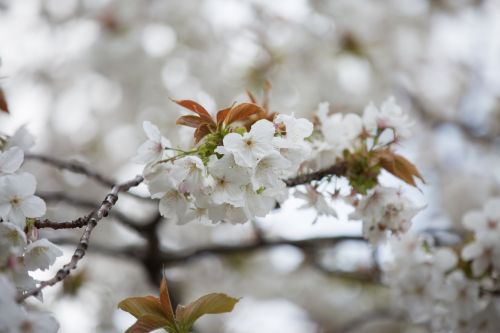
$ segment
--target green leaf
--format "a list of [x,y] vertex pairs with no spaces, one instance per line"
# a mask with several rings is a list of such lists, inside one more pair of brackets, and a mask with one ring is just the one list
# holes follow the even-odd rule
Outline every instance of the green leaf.
[[220,293],[213,293],[201,297],[195,301],[185,306],[179,305],[176,310],[176,318],[182,333],[188,333],[195,321],[202,316],[206,314],[217,314],[231,312],[239,299],[233,298],[227,295]]

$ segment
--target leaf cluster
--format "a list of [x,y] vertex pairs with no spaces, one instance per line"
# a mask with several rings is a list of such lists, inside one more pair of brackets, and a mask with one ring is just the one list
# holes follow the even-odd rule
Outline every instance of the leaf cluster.
[[200,142],[205,137],[210,134],[219,133],[235,122],[243,121],[249,118],[250,116],[261,113],[264,111],[261,107],[254,103],[245,103],[235,104],[227,108],[218,111],[215,117],[212,117],[206,109],[195,101],[189,100],[174,100],[174,102],[196,114],[197,115],[184,115],[177,119],[177,124],[195,128],[194,138],[196,143]]
[[120,302],[118,306],[121,309],[133,315],[138,320],[125,333],[146,333],[158,329],[163,329],[169,333],[189,333],[192,326],[198,318],[206,314],[217,314],[231,312],[239,299],[233,298],[221,293],[212,293],[201,297],[185,306],[179,304],[174,312],[171,303],[166,279],[163,277],[160,288],[160,297],[150,296],[128,298]]

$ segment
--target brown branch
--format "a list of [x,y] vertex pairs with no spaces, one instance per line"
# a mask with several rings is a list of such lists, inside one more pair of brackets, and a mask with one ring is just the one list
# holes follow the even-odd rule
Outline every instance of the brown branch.
[[[32,153],[24,155],[26,160],[31,160],[40,162],[54,167],[63,170],[67,170],[71,172],[84,175],[102,185],[106,187],[112,187],[117,183],[112,179],[107,177],[95,171],[76,161],[67,161],[61,160],[56,158],[38,154],[30,154]],[[149,198],[145,197],[132,193],[127,193],[127,194],[139,199],[144,200],[150,200]]]
[[56,274],[53,278],[42,282],[35,288],[27,291],[21,294],[17,297],[17,301],[21,302],[31,296],[37,295],[41,290],[48,286],[53,286],[68,276],[72,270],[76,268],[79,261],[84,257],[90,241],[90,237],[93,230],[101,219],[107,216],[117,201],[119,193],[127,191],[131,188],[139,185],[144,180],[142,176],[136,176],[134,179],[118,185],[114,186],[109,194],[107,194],[105,198],[97,210],[88,215],[88,221],[77,247],[69,263],[65,264]]
[[285,180],[285,184],[289,187],[292,187],[309,183],[313,181],[319,181],[326,177],[331,176],[343,176],[347,171],[347,167],[345,163],[341,162],[324,169],[315,172],[299,175],[293,178],[288,178],[290,179]]
[[330,237],[322,237],[297,240],[277,239],[279,240],[266,240],[264,239],[246,244],[222,245],[209,246],[204,248],[190,249],[182,251],[172,252],[166,252],[164,251],[157,254],[158,259],[162,261],[166,265],[182,262],[186,262],[196,258],[208,255],[227,255],[250,252],[277,246],[288,245],[296,247],[303,250],[308,250],[322,246],[331,246],[336,245],[341,242],[350,241],[365,241],[361,236],[334,236]]
[[[97,203],[91,200],[87,200],[73,197],[63,192],[39,192],[36,194],[47,202],[63,202],[78,207],[89,209],[96,207]],[[67,222],[56,222],[46,219],[42,220],[38,219],[35,220],[35,226],[38,228],[65,229],[74,228],[80,228],[86,225],[85,217]],[[140,223],[133,220],[123,213],[115,209],[110,212],[110,216],[116,218],[119,222],[128,227],[137,231],[141,231],[144,226]]]

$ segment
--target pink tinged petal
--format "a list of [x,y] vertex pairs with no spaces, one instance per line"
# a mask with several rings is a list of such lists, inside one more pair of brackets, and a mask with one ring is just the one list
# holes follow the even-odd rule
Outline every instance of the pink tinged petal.
[[137,163],[149,163],[161,159],[163,155],[163,149],[159,143],[149,140],[145,142],[138,148],[136,157],[133,158],[133,161]]
[[23,213],[26,217],[30,217],[32,218],[39,217],[45,214],[46,210],[46,205],[45,203],[40,197],[36,196],[29,196],[31,197],[24,198],[21,203],[20,207]]
[[148,138],[153,141],[160,143],[161,139],[161,134],[157,126],[153,125],[152,123],[148,121],[144,121],[143,124],[143,128]]
[[24,154],[23,150],[17,147],[14,147],[0,154],[0,173],[13,173],[18,170],[23,162],[24,158]]

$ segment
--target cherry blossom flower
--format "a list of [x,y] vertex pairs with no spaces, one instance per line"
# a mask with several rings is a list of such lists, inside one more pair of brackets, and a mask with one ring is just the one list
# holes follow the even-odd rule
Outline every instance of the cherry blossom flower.
[[61,256],[63,254],[61,250],[55,245],[46,239],[40,239],[36,241],[31,243],[26,247],[23,259],[25,265],[28,270],[34,270],[38,269],[45,270],[49,268],[55,261],[57,257]]
[[337,217],[337,213],[327,201],[324,196],[312,186],[308,185],[305,188],[305,192],[298,190],[294,192],[294,197],[307,201],[299,209],[305,209],[314,208],[317,215],[313,223],[316,222],[319,217],[324,216],[330,216]]
[[362,132],[362,119],[356,114],[350,113],[345,115],[338,113],[332,115],[328,115],[329,105],[328,103],[322,103],[319,107],[317,114],[321,124],[321,131],[326,142],[336,155],[341,155],[345,149],[352,151],[357,146],[359,141],[358,139]]
[[166,150],[166,148],[171,147],[170,141],[161,135],[160,131],[157,126],[148,121],[143,121],[143,129],[149,139],[141,145],[137,150],[137,154],[132,160],[137,163],[150,163],[158,161],[162,159],[169,154]]
[[382,130],[386,128],[392,128],[396,133],[397,137],[408,138],[411,134],[411,127],[415,124],[396,102],[394,97],[389,97],[381,106],[380,110],[371,102],[365,109],[363,115],[363,124],[366,131],[373,135],[379,130]]
[[363,221],[363,236],[368,239],[371,243],[377,243],[381,240],[384,240],[388,231],[397,234],[405,232],[409,229],[411,220],[423,207],[417,207],[397,189],[379,186],[374,189],[359,202],[356,206],[356,210],[349,217],[353,219],[358,219]]
[[275,128],[273,124],[266,120],[260,120],[253,124],[249,132],[242,135],[235,133],[230,133],[225,136],[223,140],[224,149],[220,149],[216,152],[230,152],[233,154],[236,164],[245,167],[254,167],[258,161],[270,153],[273,149],[272,142],[275,132]]
[[220,159],[218,159],[213,155],[208,164],[208,170],[213,178],[213,182],[211,187],[210,194],[212,201],[216,204],[220,204],[227,203],[239,207],[243,206],[244,204],[243,200],[244,198],[242,189],[244,185],[250,183],[250,174],[249,170],[240,166],[236,162],[236,158],[230,154],[226,154]]
[[36,180],[34,176],[28,173],[21,173],[21,174],[5,176],[0,179],[0,216],[5,220],[16,224],[23,227],[27,217],[32,218],[40,217],[45,214],[46,208],[45,202],[39,197],[34,195],[36,188]]
[[474,275],[479,276],[483,274],[487,269],[493,267],[500,272],[500,245],[498,241],[500,238],[500,198],[494,198],[486,202],[482,211],[473,211],[466,214],[463,219],[463,223],[466,228],[474,232],[474,240],[463,248],[462,253],[463,260],[472,261],[472,268]]
[[274,123],[280,135],[274,138],[273,142],[277,148],[292,148],[300,150],[306,158],[311,149],[309,145],[304,139],[310,136],[313,131],[313,125],[309,120],[302,118],[296,118],[292,115],[279,114],[274,120]]
[[0,225],[0,266],[12,255],[21,256],[27,243],[27,239],[25,233],[18,227],[14,224],[6,222],[2,222]]

